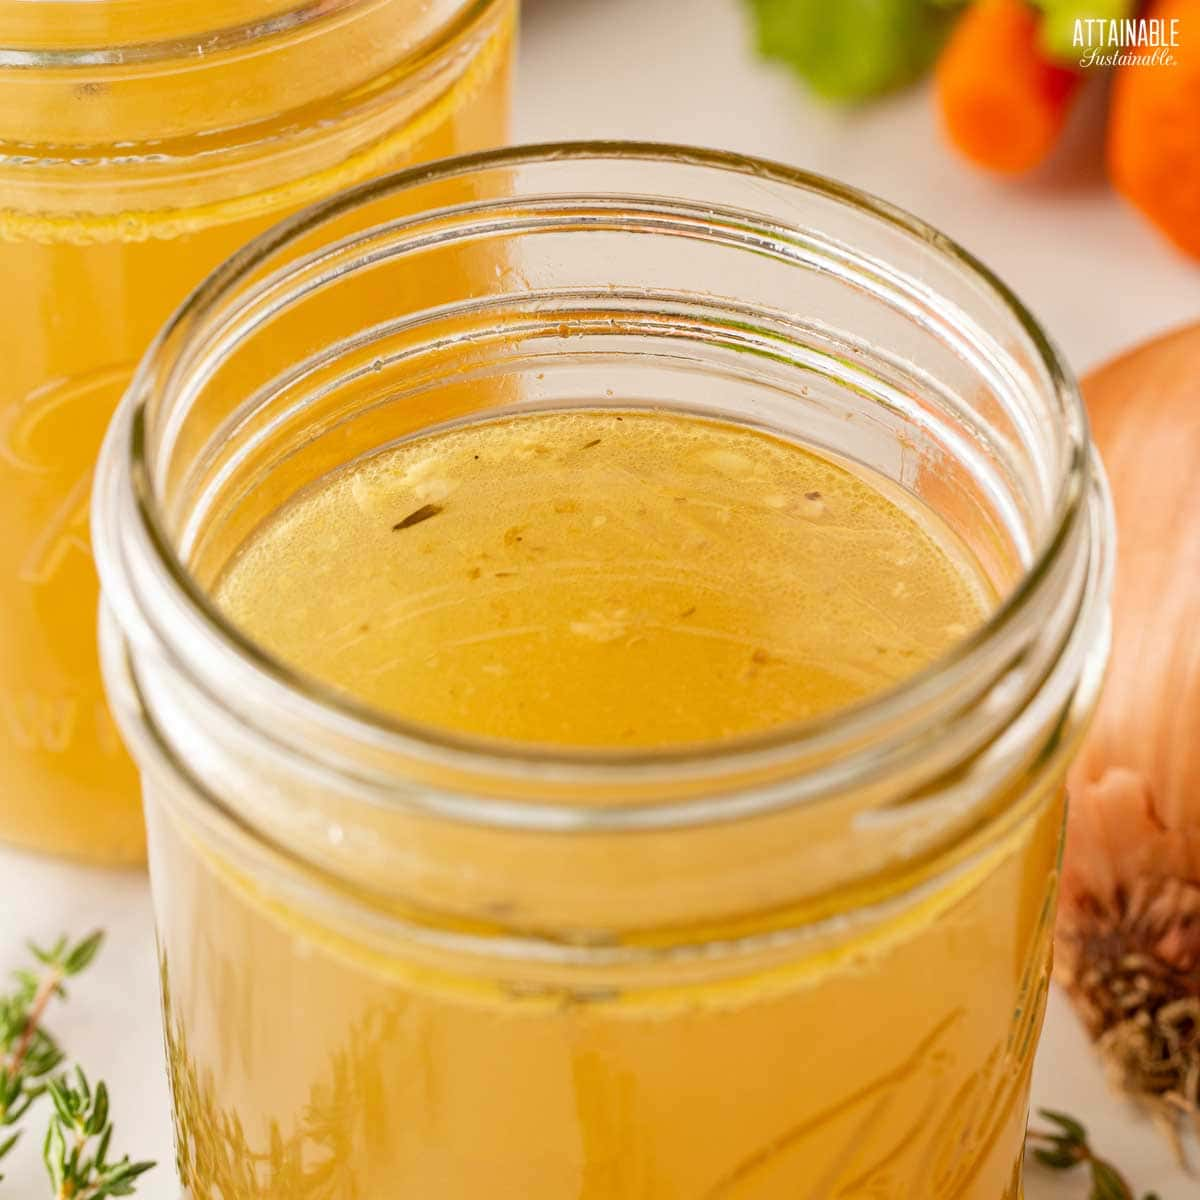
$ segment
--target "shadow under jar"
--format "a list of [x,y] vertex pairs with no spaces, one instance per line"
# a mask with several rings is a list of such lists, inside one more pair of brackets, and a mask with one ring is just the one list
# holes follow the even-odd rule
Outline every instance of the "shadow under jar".
[[[195,1200],[365,1195],[538,1200],[789,1200],[847,1195],[1003,1200],[1018,1196],[1029,1071],[1045,1000],[1066,765],[1092,706],[1107,650],[1110,516],[1076,387],[1030,315],[985,269],[922,223],[842,186],[766,162],[683,148],[598,144],[517,149],[419,168],[349,193],[267,234],[207,281],[151,348],[109,433],[98,477],[93,528],[103,586],[102,647],[110,698],[143,773],[181,1175]],[[789,447],[925,522],[975,575],[980,618],[903,680],[797,719],[621,745],[583,735],[611,654],[659,653],[648,600],[604,608],[623,588],[690,575],[777,520],[814,552],[787,569],[857,571],[860,554],[823,555],[859,527],[820,492],[762,492],[758,453],[786,457]],[[359,586],[354,544],[393,591],[385,612],[291,648],[230,618],[229,581],[271,563],[262,539],[283,528],[295,567],[274,577],[301,632]],[[755,560],[677,668],[694,674],[685,718],[786,664],[735,630],[774,602]],[[506,462],[512,493],[534,504],[548,467],[615,453],[609,519],[589,509],[597,476],[574,466],[575,492],[515,525],[503,486],[481,515],[468,464],[461,479],[429,475],[427,450],[476,444],[482,472],[498,430],[534,432]],[[379,625],[403,630],[392,651],[428,635],[420,613],[462,611],[491,586],[467,636],[421,653],[406,709],[312,664],[335,637],[340,663]],[[542,705],[547,735],[498,736],[487,720],[427,721],[418,702],[471,647],[519,635],[533,647],[524,660],[497,652],[461,692]],[[551,615],[534,631],[505,625],[524,569],[546,594],[586,568],[599,613]],[[690,421],[702,452],[688,487],[724,489],[724,519],[675,494],[675,432]],[[664,710],[673,674],[624,667],[630,734]],[[895,625],[903,594],[884,576],[854,600],[864,640]],[[670,553],[672,524],[646,525],[658,496],[692,509],[705,536]],[[557,519],[574,554],[538,575],[538,544]],[[483,528],[494,538],[474,562],[430,579]],[[571,636],[595,643],[588,675],[554,673],[575,651]],[[357,501],[322,526],[304,515],[329,494]],[[821,631],[840,597],[816,589],[806,626]],[[611,523],[626,524],[632,549],[597,558]],[[661,477],[644,466],[636,430],[659,439]],[[702,681],[732,643],[745,670]],[[895,525],[861,538],[864,553],[894,544]],[[442,203],[449,182],[468,185],[473,200]],[[554,426],[603,432],[563,445]],[[922,608],[944,603],[934,572]],[[398,195],[414,217],[390,221]]]
[[0,388],[0,484],[6,512],[0,544],[0,839],[35,849],[103,862],[138,862],[146,853],[136,777],[104,703],[93,627],[97,589],[88,536],[88,497],[103,431],[148,342],[195,285],[231,253],[287,214],[395,167],[502,143],[507,131],[508,68],[517,0],[104,0],[0,0],[0,268],[4,364]]

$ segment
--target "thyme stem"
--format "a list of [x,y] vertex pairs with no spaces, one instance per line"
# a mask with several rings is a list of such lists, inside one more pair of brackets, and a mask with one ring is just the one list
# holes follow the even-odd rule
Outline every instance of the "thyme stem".
[[23,1029],[4,1067],[10,1076],[15,1076],[20,1072],[51,1001],[60,990],[66,975],[60,967],[48,969],[41,975],[33,1001],[30,1005]]
[[[133,1195],[137,1178],[155,1164],[130,1161],[127,1156],[116,1162],[107,1161],[112,1132],[107,1086],[99,1081],[93,1089],[78,1066],[73,1077],[55,1075],[65,1056],[43,1023],[53,998],[65,998],[65,981],[87,969],[98,952],[104,936],[98,931],[74,945],[65,936],[49,948],[29,946],[41,969],[16,971],[16,989],[8,995],[0,994],[0,1130],[16,1127],[37,1100],[47,1094],[54,1105],[44,1141],[43,1156],[55,1200],[102,1200]],[[0,1160],[15,1147],[23,1132],[18,1128],[6,1137],[0,1136]]]
[[[1064,1113],[1041,1109],[1039,1114],[1056,1128],[1051,1130],[1030,1128],[1027,1132],[1027,1144],[1036,1143],[1031,1148],[1035,1158],[1047,1168],[1064,1171],[1085,1163],[1090,1170],[1092,1181],[1091,1200],[1138,1200],[1137,1194],[1124,1175],[1109,1161],[1096,1154],[1091,1144],[1086,1130],[1081,1123]],[[1160,1200],[1156,1194],[1147,1192],[1141,1200]]]

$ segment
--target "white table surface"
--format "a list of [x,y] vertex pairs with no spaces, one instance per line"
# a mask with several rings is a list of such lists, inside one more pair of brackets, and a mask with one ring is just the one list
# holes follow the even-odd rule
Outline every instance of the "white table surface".
[[[948,232],[987,262],[1023,296],[1080,372],[1139,339],[1200,316],[1200,268],[1180,259],[1106,188],[1100,164],[1103,95],[1093,88],[1055,161],[1033,179],[1015,183],[988,179],[957,161],[941,144],[929,95],[921,87],[863,112],[839,112],[814,105],[784,71],[755,61],[739,0],[528,0],[518,76],[516,134],[522,141],[619,136],[704,144],[767,156],[842,178],[908,208]],[[149,1200],[175,1200],[168,1104],[161,1045],[150,903],[143,875],[76,869],[0,849],[0,972],[19,964],[23,937],[52,938],[59,932],[107,928],[110,945],[68,1006],[55,1015],[53,1027],[69,1048],[112,1085],[119,1132],[117,1148],[168,1164],[147,1178],[140,1193]],[[1096,1140],[1143,1190],[1157,1189],[1165,1200],[1200,1195],[1200,1182],[1180,1172],[1150,1126],[1110,1093],[1065,1002],[1054,996],[1037,1062],[1034,1103],[1065,1108],[1090,1124]],[[31,1138],[10,1160],[0,1196],[33,1200],[48,1195]],[[1088,1191],[1083,1175],[1061,1176],[1030,1167],[1026,1200],[1083,1200]]]

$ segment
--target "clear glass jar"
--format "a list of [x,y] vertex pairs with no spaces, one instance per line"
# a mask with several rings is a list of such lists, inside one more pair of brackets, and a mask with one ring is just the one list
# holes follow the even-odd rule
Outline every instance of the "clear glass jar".
[[[297,1199],[329,1195],[710,1200],[870,1194],[984,1200],[1018,1197],[1029,1070],[1046,994],[1066,765],[1092,706],[1107,650],[1111,520],[1076,387],[1032,317],[982,266],[927,226],[851,189],[768,162],[681,148],[599,144],[507,150],[407,172],[333,200],[259,240],[196,293],[149,352],[108,436],[97,483],[93,531],[105,594],[102,641],[110,698],[143,771],[181,1173],[194,1200]],[[684,752],[554,752],[435,733],[359,707],[272,660],[226,623],[211,601],[211,584],[246,534],[298,491],[367,450],[471,414],[593,404],[611,394],[631,403],[748,421],[869,466],[933,507],[972,550],[1003,599],[984,627],[943,660],[877,699],[800,726]],[[389,221],[397,196],[417,216]],[[443,203],[452,183],[472,197]]]
[[5,282],[6,356],[0,390],[0,482],[7,508],[0,548],[0,650],[5,686],[0,699],[0,838],[28,847],[106,862],[140,861],[145,844],[136,777],[103,701],[94,633],[97,587],[89,547],[87,506],[95,457],[112,410],[154,333],[204,275],[253,236],[293,210],[393,167],[499,144],[506,138],[509,69],[516,0],[118,0],[0,0],[0,276]]

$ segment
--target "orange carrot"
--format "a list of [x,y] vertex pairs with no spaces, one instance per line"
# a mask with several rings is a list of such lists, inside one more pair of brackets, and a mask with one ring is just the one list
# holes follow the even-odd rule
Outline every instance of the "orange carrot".
[[1024,0],[977,0],[960,19],[939,59],[936,70],[937,91],[944,124],[953,143],[967,158],[984,167],[1002,173],[1020,173],[1038,165],[1048,154],[1059,137],[1080,80],[1079,71],[1059,65],[1045,57],[1038,42],[1040,15]]
[[1107,156],[1109,173],[1114,186],[1182,250],[1200,259],[1200,0],[1159,0],[1149,5],[1143,16],[1177,21],[1177,45],[1170,50],[1174,63],[1146,62],[1121,66],[1117,69],[1109,118]]

